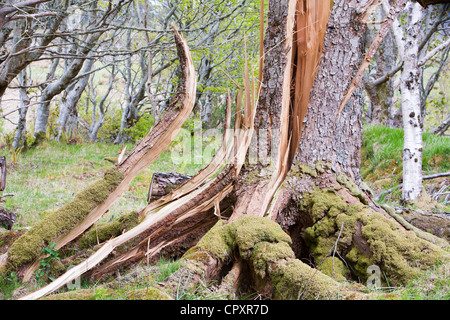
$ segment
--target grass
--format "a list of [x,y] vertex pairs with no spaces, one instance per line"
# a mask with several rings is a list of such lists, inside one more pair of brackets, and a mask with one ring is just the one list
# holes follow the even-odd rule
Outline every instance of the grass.
[[[402,182],[402,168],[403,130],[376,125],[369,125],[364,127],[361,165],[361,173],[364,180],[369,183],[376,193],[393,187]],[[422,163],[423,169],[423,174],[426,175],[441,172],[446,172],[450,171],[450,137],[439,137],[429,133],[423,133],[423,144],[424,142]],[[391,195],[395,198],[400,198],[399,189]]]
[[450,263],[443,263],[437,265],[434,269],[426,271],[426,272],[409,283],[402,292],[401,297],[404,300],[450,300]]
[[174,260],[170,259],[166,260],[162,255],[157,265],[159,269],[159,272],[155,279],[159,282],[162,282],[167,280],[171,274],[175,273],[181,266],[181,264],[179,260]]

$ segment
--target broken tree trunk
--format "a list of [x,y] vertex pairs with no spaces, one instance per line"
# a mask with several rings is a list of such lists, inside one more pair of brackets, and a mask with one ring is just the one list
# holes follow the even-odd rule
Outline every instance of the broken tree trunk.
[[[175,29],[175,42],[177,47],[181,69],[183,70],[183,76],[179,84],[177,94],[173,97],[169,106],[160,120],[131,152],[115,167],[106,172],[103,180],[98,181],[77,195],[74,200],[37,224],[20,238],[16,242],[8,252],[8,263],[17,269],[21,269],[21,273],[25,281],[31,277],[38,264],[42,249],[52,242],[56,243],[55,249],[59,249],[79,236],[101,217],[111,206],[127,187],[132,180],[146,167],[157,158],[176,136],[185,120],[187,119],[193,108],[196,88],[196,80],[194,66],[186,42]],[[48,225],[52,226],[49,231]]]

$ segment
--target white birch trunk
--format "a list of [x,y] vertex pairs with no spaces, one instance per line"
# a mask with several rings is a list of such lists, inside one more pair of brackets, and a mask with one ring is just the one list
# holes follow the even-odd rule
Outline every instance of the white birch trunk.
[[408,18],[410,20],[406,31],[404,45],[404,55],[403,59],[404,63],[400,86],[402,98],[402,111],[404,134],[403,163],[403,182],[402,201],[414,201],[420,196],[422,189],[422,153],[423,147],[421,119],[420,79],[420,69],[418,65],[419,59],[419,37],[423,12],[422,7],[417,2],[411,5],[411,11]]

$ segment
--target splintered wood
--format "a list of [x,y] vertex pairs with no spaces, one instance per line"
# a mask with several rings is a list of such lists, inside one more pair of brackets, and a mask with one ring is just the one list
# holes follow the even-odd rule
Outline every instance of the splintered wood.
[[[235,123],[234,131],[230,130],[231,121],[231,99],[228,94],[227,105],[226,126],[222,146],[216,154],[210,164],[191,179],[169,194],[149,204],[138,215],[145,218],[139,225],[119,236],[108,241],[98,250],[83,262],[69,270],[50,284],[30,294],[19,299],[24,300],[32,300],[37,299],[54,291],[92,269],[97,267],[117,247],[133,239],[138,239],[140,242],[130,250],[100,267],[96,272],[102,274],[113,268],[138,258],[142,258],[155,253],[162,247],[177,241],[181,237],[196,228],[200,228],[205,222],[201,221],[196,225],[181,229],[176,233],[172,232],[176,227],[180,227],[186,220],[212,208],[232,191],[234,183],[244,162],[253,131],[253,120],[255,115],[256,105],[254,101],[248,105],[242,117],[243,121],[238,128]],[[163,241],[156,244],[151,239],[162,235],[166,236]],[[185,103],[191,103],[195,93],[195,89],[191,96],[186,95]],[[184,53],[189,56],[189,60],[192,65],[188,49]],[[123,162],[132,162],[129,158]],[[128,174],[133,171],[127,169]]]
[[[177,93],[172,99],[168,108],[161,119],[121,162],[118,168],[123,174],[123,179],[119,184],[109,195],[106,200],[92,210],[85,219],[69,232],[61,235],[58,239],[54,239],[56,244],[55,249],[59,249],[82,234],[100,218],[103,216],[126,189],[133,179],[158,157],[169,145],[175,137],[190,114],[193,108],[196,94],[196,78],[195,71],[189,49],[184,38],[175,29],[175,41],[181,67],[183,71],[183,81],[179,84]],[[39,264],[39,257],[30,265],[24,273],[23,280],[28,281],[32,276]]]

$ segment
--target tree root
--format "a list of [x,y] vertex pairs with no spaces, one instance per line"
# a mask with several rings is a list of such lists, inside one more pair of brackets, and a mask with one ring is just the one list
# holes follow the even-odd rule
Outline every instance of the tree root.
[[[339,285],[336,281],[317,270],[310,267],[297,259],[289,245],[291,240],[278,224],[269,219],[248,215],[243,215],[229,223],[220,221],[199,241],[197,245],[186,252],[182,259],[183,266],[190,272],[183,271],[186,275],[185,282],[189,277],[189,286],[195,286],[201,281],[219,281],[219,291],[226,296],[236,295],[238,286],[247,280],[246,285],[264,296],[276,299],[329,299],[337,298],[339,294]],[[178,287],[180,274],[173,277],[171,282],[167,283],[167,288],[173,290]],[[227,267],[231,264],[231,269]]]

